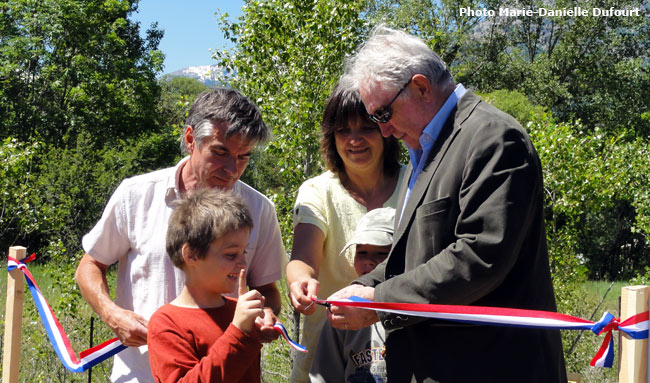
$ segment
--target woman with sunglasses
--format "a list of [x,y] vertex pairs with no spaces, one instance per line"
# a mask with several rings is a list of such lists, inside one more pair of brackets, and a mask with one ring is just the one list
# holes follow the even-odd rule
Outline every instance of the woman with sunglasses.
[[[291,302],[295,309],[305,315],[302,343],[309,350],[314,351],[326,316],[324,308],[313,304],[312,298],[319,297],[325,298],[351,282],[357,276],[353,266],[354,249],[341,251],[352,235],[359,219],[368,211],[382,207],[396,207],[399,187],[406,168],[398,163],[400,145],[395,137],[382,137],[379,127],[367,113],[358,93],[339,83],[328,99],[321,126],[321,152],[328,171],[306,181],[300,187],[294,209],[294,231],[291,258],[286,270]],[[307,382],[314,352],[307,352],[296,356],[290,382]]]

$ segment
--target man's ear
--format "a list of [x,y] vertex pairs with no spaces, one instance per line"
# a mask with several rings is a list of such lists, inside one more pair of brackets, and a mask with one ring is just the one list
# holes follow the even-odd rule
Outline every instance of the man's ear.
[[181,252],[184,264],[188,265],[192,265],[196,263],[198,259],[197,255],[197,251],[191,247],[188,243],[184,243],[182,247]]
[[193,134],[193,127],[189,125],[186,125],[184,134],[183,138],[184,140],[184,144],[187,150],[190,154],[192,153],[195,147],[195,142]]
[[433,96],[432,85],[429,79],[425,76],[421,74],[415,74],[412,78],[412,82],[415,86],[415,92],[419,98],[423,98],[426,101]]

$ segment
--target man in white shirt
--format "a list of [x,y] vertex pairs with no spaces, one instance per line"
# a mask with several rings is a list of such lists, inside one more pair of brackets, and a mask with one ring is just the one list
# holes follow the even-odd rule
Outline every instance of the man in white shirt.
[[[83,239],[83,247],[86,253],[80,262],[75,277],[83,296],[101,318],[128,348],[115,356],[111,382],[153,382],[148,360],[147,343],[147,320],[158,307],[174,299],[183,288],[183,273],[173,267],[165,251],[165,238],[168,220],[176,200],[201,187],[232,189],[245,199],[253,216],[254,225],[246,252],[248,286],[265,295],[265,318],[261,328],[263,341],[272,341],[279,335],[272,327],[281,309],[281,298],[275,282],[280,279],[286,256],[274,207],[268,198],[239,180],[255,146],[268,140],[270,133],[255,105],[235,90],[217,88],[202,93],[191,107],[181,141],[181,150],[189,155],[173,167],[133,177],[123,181],[109,200],[102,216],[95,226]],[[115,301],[110,298],[106,274],[108,266],[119,261]]]

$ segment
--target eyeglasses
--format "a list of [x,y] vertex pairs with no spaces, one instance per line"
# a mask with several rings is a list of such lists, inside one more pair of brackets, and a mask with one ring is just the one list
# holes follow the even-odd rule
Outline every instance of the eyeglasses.
[[391,119],[392,115],[392,111],[390,107],[394,101],[395,101],[411,82],[411,78],[399,91],[387,105],[376,110],[374,114],[369,114],[369,118],[376,123],[387,123]]

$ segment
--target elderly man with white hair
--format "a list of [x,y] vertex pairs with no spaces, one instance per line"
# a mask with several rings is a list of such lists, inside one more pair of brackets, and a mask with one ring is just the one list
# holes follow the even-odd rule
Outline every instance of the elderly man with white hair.
[[[371,118],[378,123],[384,136],[392,135],[407,143],[411,160],[407,170],[408,180],[403,183],[398,201],[393,247],[386,261],[329,298],[340,299],[354,295],[380,302],[398,302],[487,306],[555,311],[556,307],[549,266],[544,225],[542,171],[540,161],[527,133],[515,119],[483,101],[460,84],[455,84],[445,64],[421,39],[400,31],[378,27],[349,63],[344,76],[357,88]],[[344,307],[332,307],[329,317],[333,327],[355,329],[380,321],[386,329],[386,362],[388,382],[567,382],[560,331],[464,324]]]

